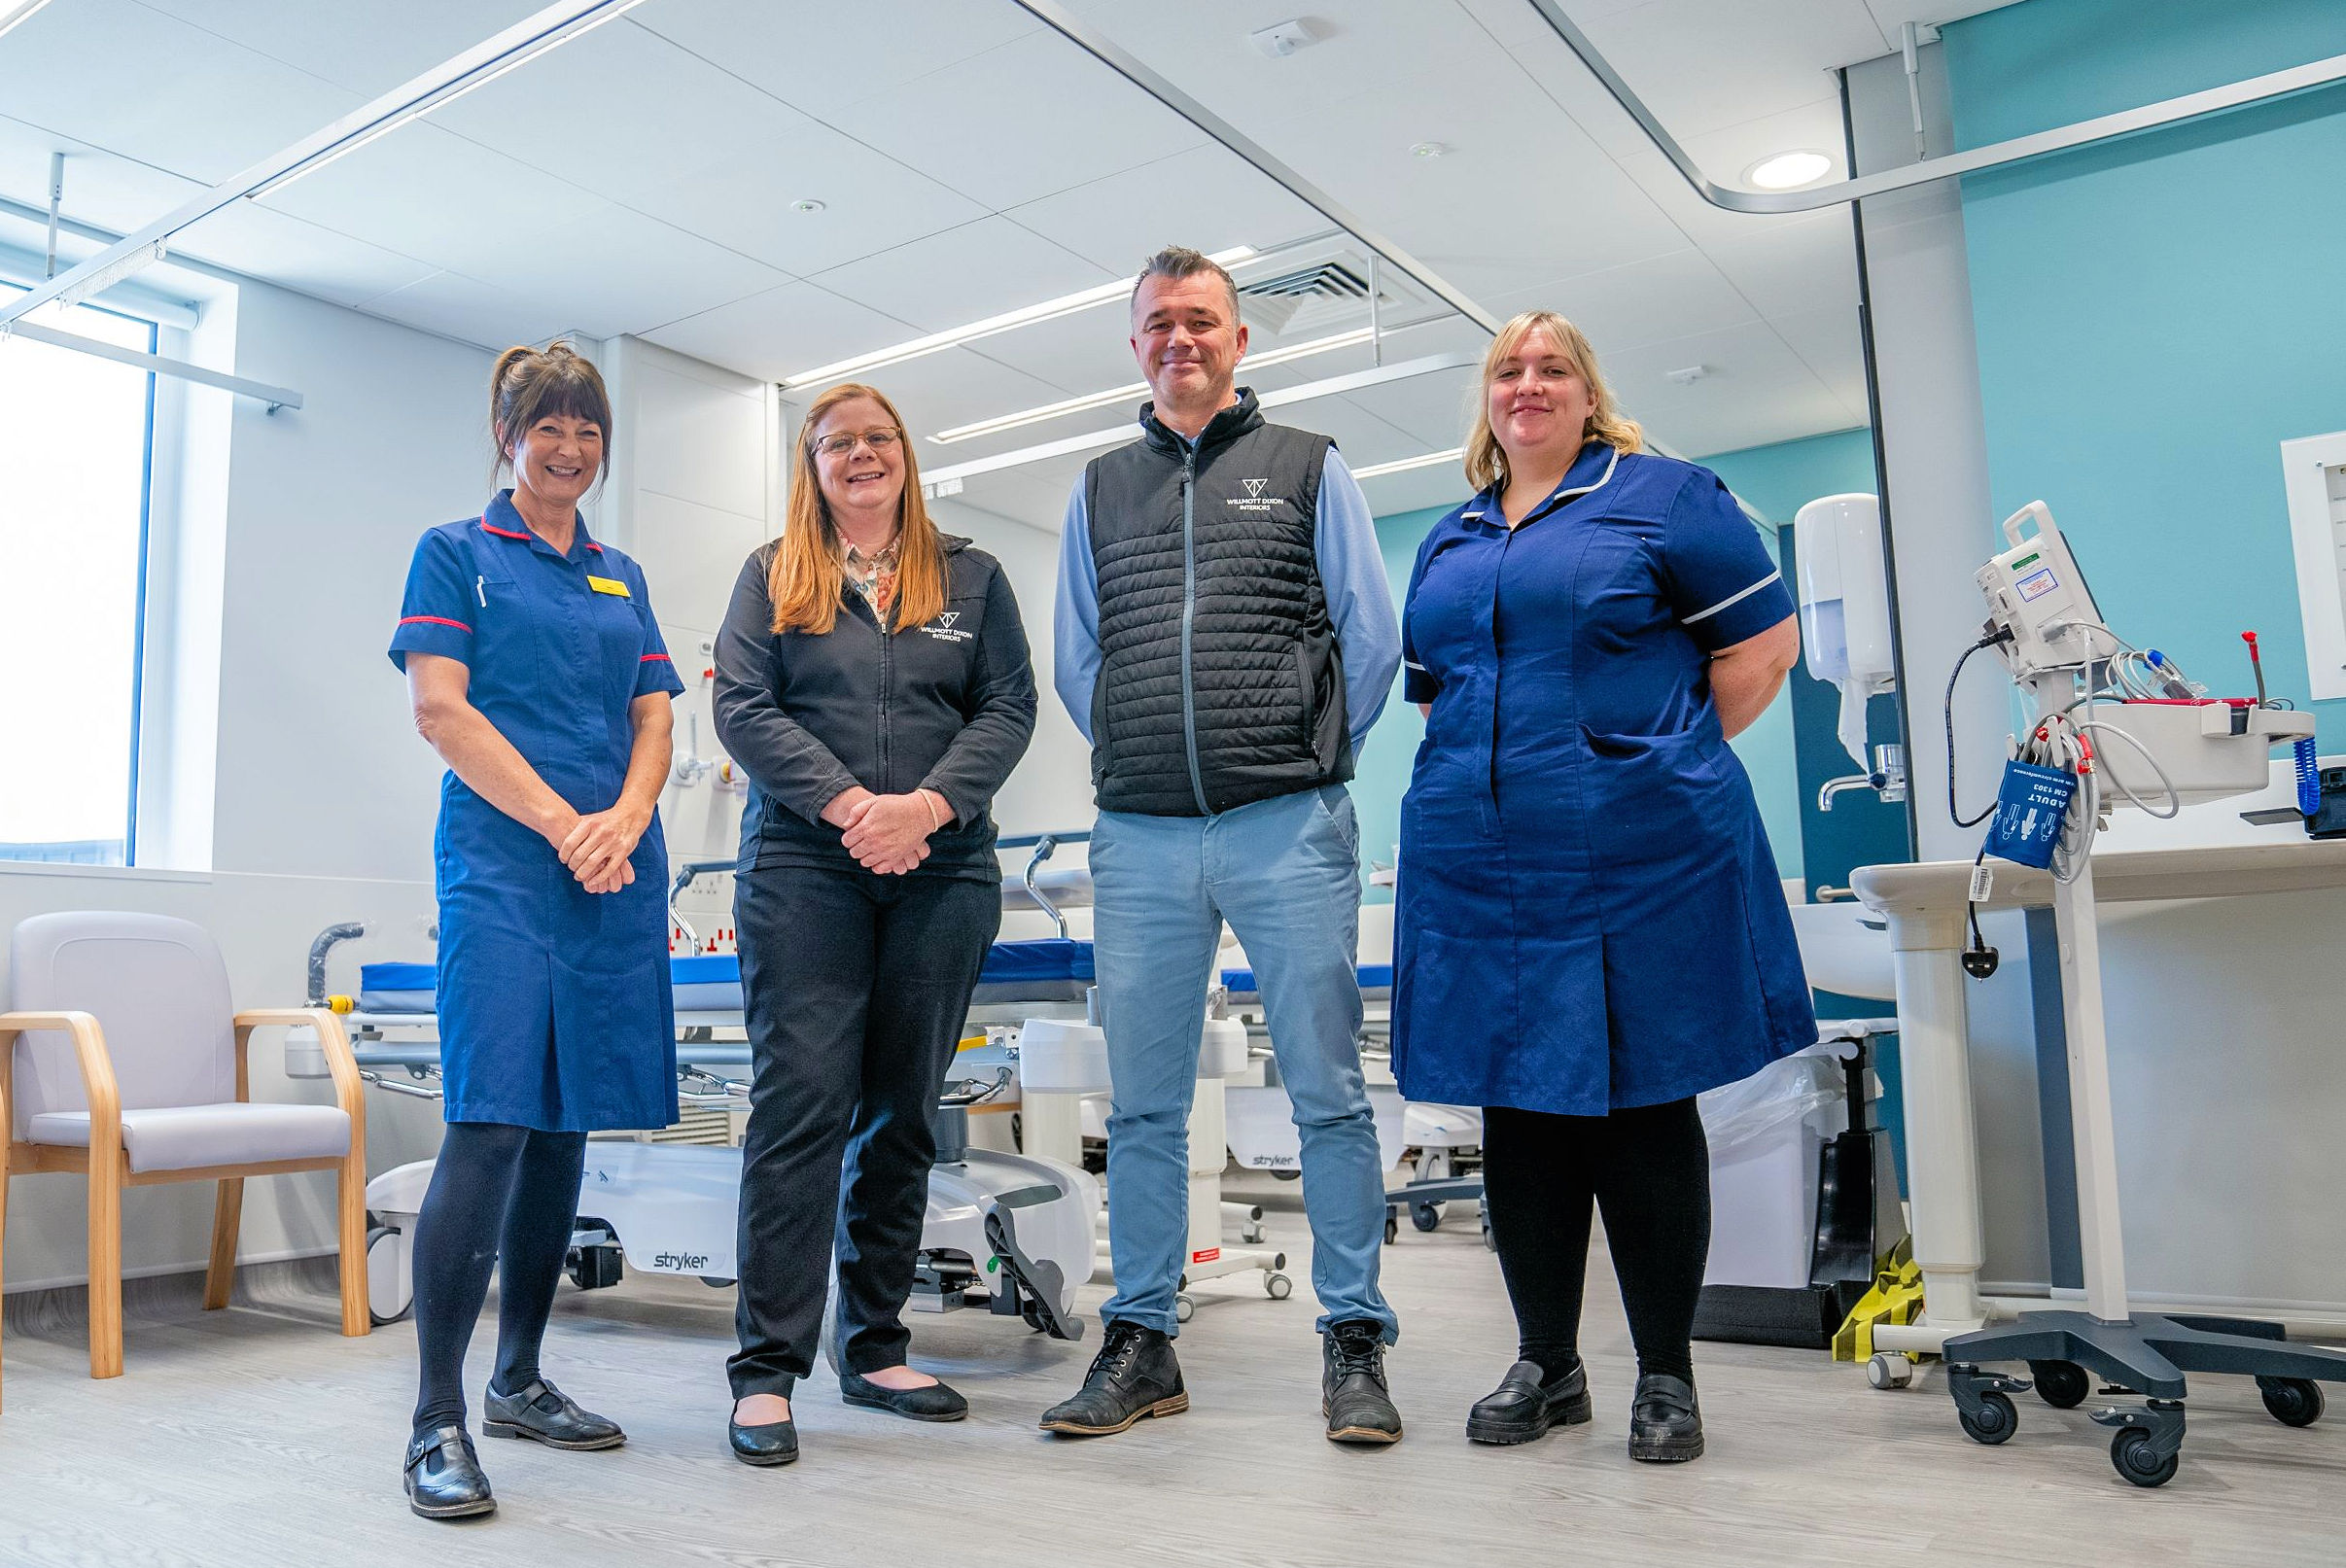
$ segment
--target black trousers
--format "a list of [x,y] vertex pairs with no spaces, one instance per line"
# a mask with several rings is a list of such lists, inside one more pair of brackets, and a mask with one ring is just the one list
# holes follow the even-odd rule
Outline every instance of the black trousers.
[[833,1252],[838,1260],[840,1362],[859,1374],[902,1364],[910,1338],[899,1317],[911,1287],[935,1151],[931,1116],[954,1057],[977,977],[1000,923],[999,892],[995,883],[932,875],[878,876],[850,865],[840,870],[786,866],[744,872],[736,880],[736,922],[753,1069],[739,1218],[738,1352],[727,1363],[734,1395],[788,1394],[814,1364]]
[[1564,1116],[1501,1107],[1485,1110],[1485,1201],[1492,1237],[1521,1333],[1521,1358],[1538,1362],[1554,1377],[1575,1366],[1593,1204],[1601,1209],[1641,1375],[1665,1374],[1692,1380],[1691,1335],[1705,1268],[1710,1229],[1708,1144],[1692,1098],[1593,1117]]

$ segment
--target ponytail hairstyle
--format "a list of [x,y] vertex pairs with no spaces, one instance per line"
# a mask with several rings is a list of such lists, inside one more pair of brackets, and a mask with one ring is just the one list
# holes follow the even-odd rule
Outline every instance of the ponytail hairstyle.
[[496,447],[491,475],[492,483],[510,462],[513,448],[538,422],[548,417],[567,416],[594,424],[603,436],[605,454],[595,478],[599,486],[608,470],[608,450],[613,432],[611,405],[605,384],[594,364],[576,352],[568,340],[557,340],[544,349],[513,346],[500,355],[491,373],[490,422]]
[[1496,334],[1483,362],[1471,429],[1464,447],[1463,464],[1467,480],[1478,493],[1507,478],[1506,457],[1488,421],[1488,391],[1502,361],[1516,352],[1534,331],[1544,331],[1588,387],[1592,407],[1581,441],[1599,440],[1624,453],[1636,453],[1644,443],[1640,425],[1621,411],[1586,336],[1564,317],[1552,311],[1525,311],[1509,320]]
[[898,410],[885,395],[867,384],[844,383],[822,392],[806,411],[793,451],[784,531],[769,567],[768,591],[773,607],[772,632],[779,635],[796,630],[823,636],[833,630],[845,586],[842,543],[822,490],[813,448],[823,421],[833,408],[851,400],[865,399],[877,403],[899,434],[905,483],[899,505],[897,584],[891,631],[927,625],[945,610],[947,596],[943,542],[925,505],[913,445]]

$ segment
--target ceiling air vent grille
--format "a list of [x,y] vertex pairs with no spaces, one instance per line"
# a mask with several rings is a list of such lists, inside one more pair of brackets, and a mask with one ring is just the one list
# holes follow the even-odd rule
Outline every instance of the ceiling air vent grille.
[[1314,299],[1365,302],[1369,296],[1369,281],[1340,261],[1325,261],[1313,265],[1247,282],[1239,291],[1243,297],[1297,303]]

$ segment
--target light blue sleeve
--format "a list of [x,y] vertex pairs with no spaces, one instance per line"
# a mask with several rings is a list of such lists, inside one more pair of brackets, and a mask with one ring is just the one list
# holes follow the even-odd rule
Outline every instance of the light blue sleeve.
[[1090,743],[1092,697],[1103,660],[1098,633],[1098,604],[1096,571],[1090,543],[1083,479],[1079,476],[1071,493],[1064,523],[1054,620],[1054,685],[1078,732]]
[[1355,758],[1388,699],[1402,660],[1400,629],[1368,502],[1337,450],[1329,447],[1318,495],[1314,541],[1318,567],[1345,669],[1348,720]]

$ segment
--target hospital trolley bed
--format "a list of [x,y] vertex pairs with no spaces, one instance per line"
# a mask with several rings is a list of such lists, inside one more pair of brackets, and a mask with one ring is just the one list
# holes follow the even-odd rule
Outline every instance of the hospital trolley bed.
[[[1069,1162],[969,1146],[966,1112],[1010,1091],[1017,1069],[996,1041],[963,1051],[938,1108],[939,1159],[931,1172],[912,1308],[931,1311],[982,1307],[1062,1340],[1081,1338],[1073,1291],[1094,1272],[1094,1220],[1102,1202],[1098,1180]],[[614,1284],[624,1267],[730,1285],[736,1275],[737,1212],[742,1157],[737,1147],[590,1137],[568,1272],[582,1289]],[[441,1094],[432,964],[366,963],[357,996],[323,996],[324,954],[358,929],[340,925],[322,935],[312,954],[313,991],[344,1018],[363,1076],[387,1092],[436,1098]],[[751,1054],[744,1028],[738,960],[732,954],[673,957],[680,1103],[696,1110],[746,1108]],[[420,1160],[384,1172],[368,1183],[370,1298],[378,1321],[402,1317],[412,1304],[408,1246],[434,1163]],[[1064,948],[991,956],[981,983],[999,1003],[1032,989],[1062,996],[1070,983],[1078,957]],[[296,1037],[288,1041],[288,1072],[298,1077],[324,1074],[323,1052]]]

